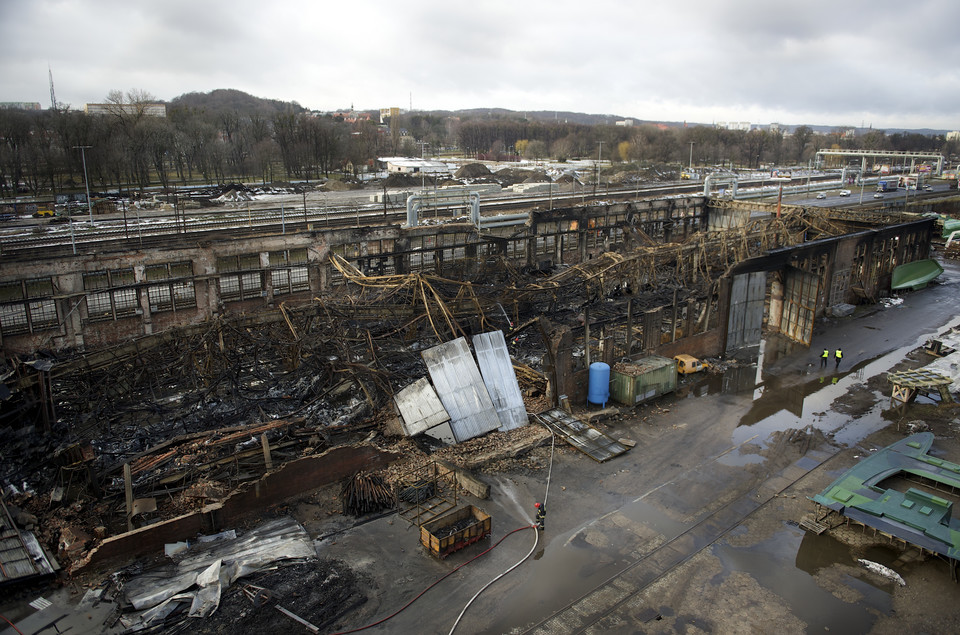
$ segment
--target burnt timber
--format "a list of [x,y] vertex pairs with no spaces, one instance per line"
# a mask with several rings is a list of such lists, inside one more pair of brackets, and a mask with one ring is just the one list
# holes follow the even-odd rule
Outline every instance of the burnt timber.
[[[393,393],[424,372],[418,351],[439,342],[497,329],[510,333],[511,349],[524,390],[544,393],[550,408],[560,394],[582,401],[590,360],[614,361],[640,354],[733,356],[758,344],[763,331],[808,344],[814,321],[832,306],[880,297],[896,265],[928,257],[936,221],[915,213],[857,213],[853,211],[771,205],[690,197],[532,211],[524,222],[485,229],[461,222],[419,226],[314,227],[283,233],[195,235],[190,245],[177,238],[148,250],[109,241],[75,255],[45,256],[41,250],[3,255],[0,337],[8,397],[3,403],[3,425],[23,437],[32,429],[46,438],[46,444],[23,446],[22,461],[9,463],[0,479],[60,487],[68,499],[80,491],[123,497],[118,475],[123,465],[157,465],[169,459],[168,439],[191,440],[202,432],[284,418],[292,424],[267,431],[277,436],[233,457],[210,456],[175,471],[130,472],[130,498],[164,500],[210,474],[233,488],[268,473],[272,459],[280,463],[302,456],[305,447],[321,451],[341,445],[342,437],[380,427]],[[93,442],[96,450],[74,458],[66,449]],[[106,528],[110,536],[132,522],[129,513]]]
[[[176,238],[148,251],[111,242],[81,254],[46,257],[39,251],[5,254],[0,281],[0,343],[8,368],[7,385],[13,390],[30,387],[48,407],[41,409],[46,421],[55,418],[53,381],[80,377],[89,390],[92,377],[115,376],[117,368],[136,360],[148,362],[130,375],[108,382],[106,394],[122,394],[126,387],[176,371],[207,387],[230,353],[249,346],[271,348],[265,355],[281,366],[294,367],[316,355],[318,341],[325,341],[325,356],[351,361],[349,373],[373,374],[373,383],[385,383],[372,368],[378,347],[394,348],[494,329],[530,328],[540,316],[549,315],[559,329],[572,329],[569,346],[582,351],[584,367],[592,360],[612,361],[638,353],[681,351],[703,356],[730,354],[758,343],[762,328],[808,344],[813,320],[835,304],[874,300],[888,287],[894,266],[928,257],[934,221],[918,214],[784,207],[777,218],[774,205],[689,197],[534,211],[525,223],[484,230],[459,222],[408,228],[398,225],[233,236],[216,233],[182,246]],[[555,375],[572,362],[560,351],[544,356],[544,365]],[[56,363],[22,364],[42,350],[56,357]],[[572,386],[558,386],[562,394],[576,394]]]

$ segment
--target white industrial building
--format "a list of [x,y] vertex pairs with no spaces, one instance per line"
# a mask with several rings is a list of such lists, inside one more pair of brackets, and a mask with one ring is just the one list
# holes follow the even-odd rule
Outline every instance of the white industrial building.
[[414,175],[451,175],[451,170],[449,165],[441,161],[432,160],[420,158],[396,157],[385,157],[378,159],[381,163],[386,165],[386,168],[389,173],[398,173]]

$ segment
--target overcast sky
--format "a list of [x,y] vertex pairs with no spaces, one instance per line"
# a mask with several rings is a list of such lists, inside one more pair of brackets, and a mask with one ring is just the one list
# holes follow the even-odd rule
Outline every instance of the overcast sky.
[[81,109],[84,103],[104,101],[110,90],[144,91],[164,101],[186,93],[233,87],[259,97],[293,101],[315,110],[396,106],[420,110],[500,107],[520,111],[573,111],[661,121],[769,123],[960,130],[960,37],[957,0],[803,0],[530,1],[526,0],[336,2],[267,0],[0,0],[0,101],[29,101],[50,107],[48,65],[52,69],[58,101]]

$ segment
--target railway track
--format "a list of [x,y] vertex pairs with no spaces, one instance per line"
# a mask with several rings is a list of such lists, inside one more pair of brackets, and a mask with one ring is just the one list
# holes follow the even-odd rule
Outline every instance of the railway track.
[[[109,250],[113,247],[128,248],[133,244],[140,248],[152,248],[167,244],[178,236],[191,241],[208,239],[220,234],[241,237],[248,233],[281,233],[301,231],[305,228],[326,229],[394,224],[406,222],[406,205],[374,203],[354,203],[338,206],[274,207],[254,209],[244,208],[222,208],[214,210],[190,210],[160,214],[148,211],[131,218],[129,213],[99,217],[91,223],[85,215],[75,215],[70,222],[8,224],[0,229],[0,255],[40,250],[49,255],[64,255],[69,253]],[[567,207],[603,201],[607,202],[697,194],[704,188],[701,182],[691,184],[641,187],[592,189],[588,187],[578,191],[542,195],[500,196],[481,199],[481,216],[494,216],[499,213],[553,207]],[[469,216],[466,201],[432,206],[428,196],[424,197],[424,218],[451,219]],[[829,175],[810,179],[815,180],[836,179]],[[744,183],[741,187],[759,185],[757,181]]]

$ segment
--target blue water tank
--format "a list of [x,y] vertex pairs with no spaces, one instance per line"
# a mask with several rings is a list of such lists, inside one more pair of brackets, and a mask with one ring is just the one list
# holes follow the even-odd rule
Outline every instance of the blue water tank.
[[589,366],[588,403],[598,404],[604,407],[609,398],[610,392],[610,366],[602,362],[595,362]]

